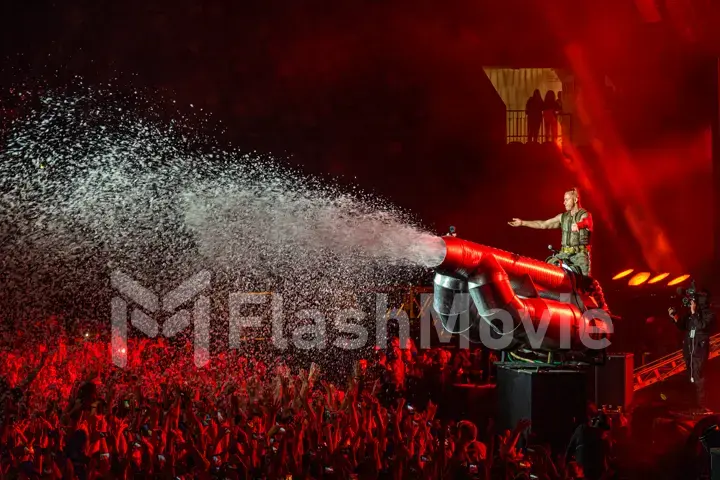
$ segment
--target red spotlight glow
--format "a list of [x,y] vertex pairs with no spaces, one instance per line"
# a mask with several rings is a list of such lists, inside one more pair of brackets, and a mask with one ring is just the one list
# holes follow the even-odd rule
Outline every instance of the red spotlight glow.
[[633,286],[638,286],[644,283],[649,279],[651,274],[648,272],[640,272],[633,276],[628,283],[628,285]]
[[625,277],[631,274],[634,270],[635,269],[628,269],[617,274],[611,279],[613,280],[617,280]]
[[686,274],[675,278],[668,283],[668,286],[673,286],[681,283],[690,278],[690,277],[691,276]]
[[669,275],[669,273],[663,273],[658,275],[657,275],[648,281],[648,284],[653,284],[658,282],[668,277]]

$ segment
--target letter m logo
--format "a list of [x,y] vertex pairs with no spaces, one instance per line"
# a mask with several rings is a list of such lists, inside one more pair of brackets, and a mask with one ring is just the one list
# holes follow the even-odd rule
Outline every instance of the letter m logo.
[[[198,295],[209,287],[211,275],[206,271],[201,271],[167,294],[160,300],[157,295],[122,272],[116,271],[111,276],[112,285],[120,295],[113,298],[111,302],[112,332],[111,348],[112,360],[116,366],[124,368],[127,363],[128,300],[134,303],[141,308],[133,308],[130,314],[130,323],[148,337],[155,338],[160,332],[160,325],[151,315],[161,311],[173,314],[164,323],[162,327],[163,336],[171,338],[194,322],[194,350],[195,364],[200,368],[209,362],[209,329],[210,325],[209,298]],[[195,298],[192,315],[188,310],[176,311],[178,307]]]

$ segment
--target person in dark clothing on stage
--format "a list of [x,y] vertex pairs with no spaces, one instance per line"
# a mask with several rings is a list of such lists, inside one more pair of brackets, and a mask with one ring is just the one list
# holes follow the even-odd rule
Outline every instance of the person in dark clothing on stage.
[[696,293],[694,288],[690,288],[687,295],[689,302],[689,313],[681,317],[673,306],[667,310],[678,328],[685,332],[683,344],[683,355],[690,381],[695,386],[697,403],[700,408],[705,408],[705,391],[704,366],[709,357],[710,349],[710,337],[716,314],[710,309],[710,301],[708,292],[700,292]]

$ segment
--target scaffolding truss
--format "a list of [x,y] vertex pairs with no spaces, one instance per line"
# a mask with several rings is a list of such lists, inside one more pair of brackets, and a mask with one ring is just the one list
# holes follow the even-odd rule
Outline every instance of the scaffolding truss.
[[[637,391],[681,373],[686,369],[682,351],[681,349],[666,356],[644,365],[634,370],[634,391]],[[714,358],[720,355],[720,333],[710,337],[710,359]]]

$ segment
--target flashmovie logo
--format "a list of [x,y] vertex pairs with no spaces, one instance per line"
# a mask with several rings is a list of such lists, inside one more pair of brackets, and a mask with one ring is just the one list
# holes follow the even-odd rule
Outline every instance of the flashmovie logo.
[[[111,274],[112,287],[120,294],[111,300],[111,321],[112,325],[111,344],[112,362],[122,369],[127,365],[128,311],[131,303],[135,304],[129,315],[129,323],[148,337],[155,338],[161,331],[160,325],[151,315],[164,312],[173,314],[162,324],[162,335],[171,338],[192,324],[194,332],[194,363],[200,369],[209,362],[210,313],[210,302],[208,296],[199,295],[210,287],[211,274],[207,271],[201,271],[177,287],[160,298],[152,291],[144,287],[123,272],[116,271]],[[182,306],[194,299],[192,313],[188,309],[177,310]]]

